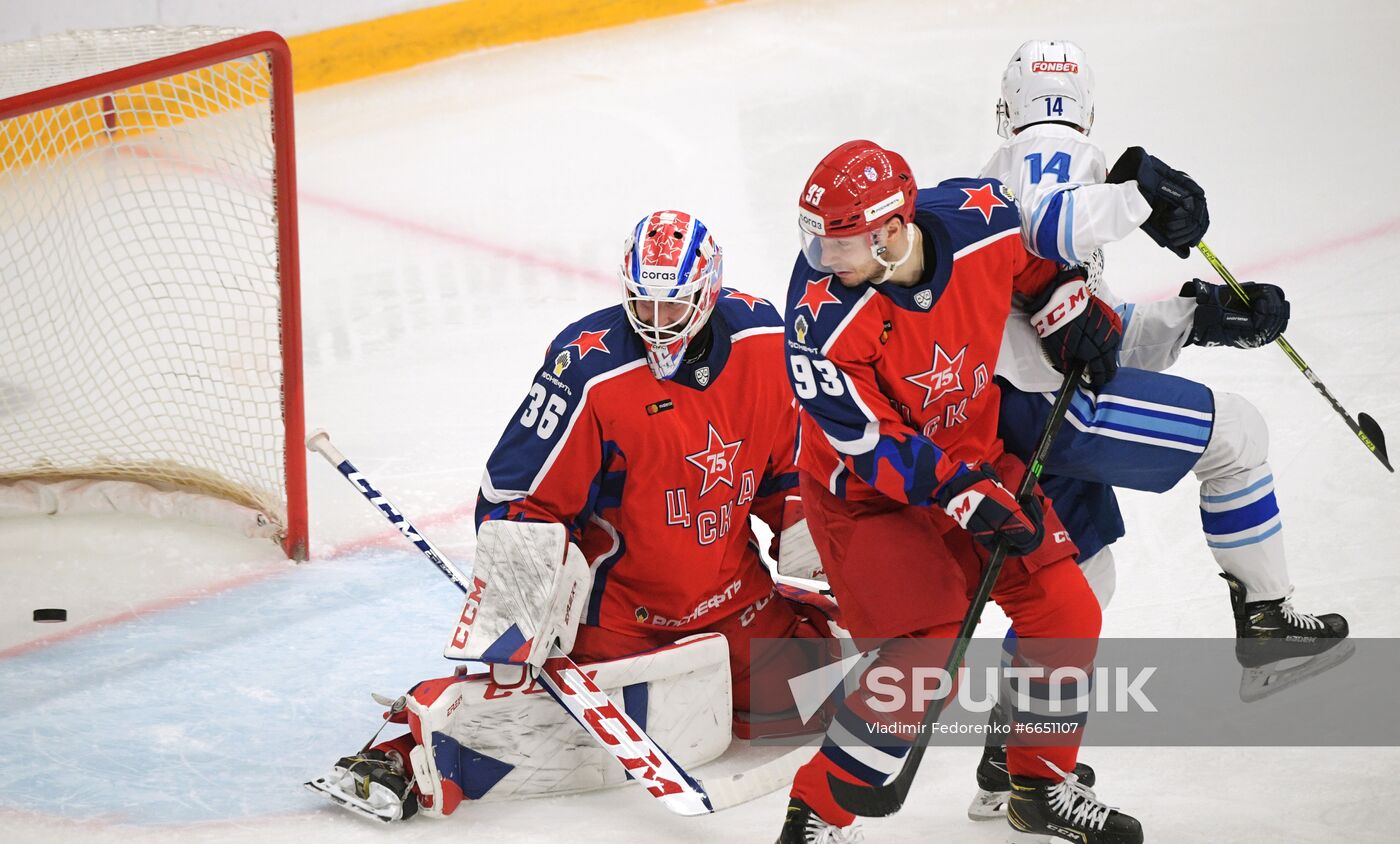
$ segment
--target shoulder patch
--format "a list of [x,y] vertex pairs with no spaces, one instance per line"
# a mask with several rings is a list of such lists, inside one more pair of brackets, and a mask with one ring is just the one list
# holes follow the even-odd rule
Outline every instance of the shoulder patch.
[[733,299],[743,303],[751,312],[760,304],[769,304],[765,299],[740,291],[728,288],[722,289],[722,296],[727,299]]
[[796,309],[806,309],[814,320],[820,319],[822,308],[829,304],[840,304],[840,299],[832,293],[830,288],[835,276],[827,275],[818,279],[805,281],[805,287],[797,301]]
[[986,222],[990,225],[993,209],[1007,207],[1007,203],[995,193],[993,183],[988,183],[975,188],[959,188],[967,196],[963,203],[959,206],[959,210],[964,211],[972,210],[981,214]]
[[767,300],[761,297],[729,288],[724,288],[716,308],[723,313],[725,321],[735,333],[759,327],[774,327],[782,325],[782,320],[776,308]]
[[611,328],[605,328],[601,330],[593,331],[581,329],[578,335],[572,340],[564,344],[566,348],[571,347],[577,350],[577,354],[581,359],[587,357],[591,352],[600,351],[605,355],[611,352],[606,342],[607,336],[615,329]]
[[995,179],[958,178],[945,181],[930,189],[919,191],[918,211],[935,216],[946,231],[952,248],[955,253],[967,246],[1012,229],[1020,230],[1020,210],[1011,191]]
[[644,356],[645,352],[627,320],[620,304],[593,313],[569,325],[553,339],[541,370],[558,380],[573,383],[582,383],[602,372],[611,370]]

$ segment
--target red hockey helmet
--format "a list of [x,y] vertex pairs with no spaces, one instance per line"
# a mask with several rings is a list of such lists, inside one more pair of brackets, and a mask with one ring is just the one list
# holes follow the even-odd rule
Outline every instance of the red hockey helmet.
[[867,140],[853,140],[838,147],[822,159],[810,176],[799,200],[799,224],[803,234],[803,250],[811,266],[825,269],[821,256],[823,246],[852,245],[849,240],[859,238],[866,243],[877,260],[887,268],[886,278],[904,259],[892,264],[883,258],[885,248],[878,234],[884,223],[895,216],[907,223],[912,221],[917,188],[913,174],[902,156]]

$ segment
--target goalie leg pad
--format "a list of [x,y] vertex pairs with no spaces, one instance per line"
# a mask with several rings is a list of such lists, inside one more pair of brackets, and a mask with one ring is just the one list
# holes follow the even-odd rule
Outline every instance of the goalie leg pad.
[[[619,785],[627,781],[625,771],[528,675],[498,683],[486,672],[419,683],[407,703],[408,721],[418,744],[409,755],[420,793],[421,814],[446,817],[465,800],[497,800],[574,793]],[[721,634],[711,633],[690,637],[646,653],[579,666],[683,767],[698,765],[718,757],[729,746],[732,705],[728,644]]]
[[555,639],[566,654],[571,651],[591,586],[592,574],[579,548],[569,541],[567,530],[558,523],[488,521],[479,528],[472,580],[460,620],[444,653],[447,658],[542,665]]

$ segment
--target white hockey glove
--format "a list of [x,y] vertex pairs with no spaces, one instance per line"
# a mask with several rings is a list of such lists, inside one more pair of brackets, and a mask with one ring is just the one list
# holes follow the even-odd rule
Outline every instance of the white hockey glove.
[[566,654],[572,649],[593,578],[580,549],[569,541],[565,526],[555,523],[489,521],[480,526],[470,589],[458,624],[444,654],[447,658],[542,666],[555,640]]

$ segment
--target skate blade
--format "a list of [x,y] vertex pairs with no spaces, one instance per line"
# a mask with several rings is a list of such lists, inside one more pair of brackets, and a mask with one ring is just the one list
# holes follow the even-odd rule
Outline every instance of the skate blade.
[[331,784],[325,776],[303,783],[307,789],[325,796],[337,805],[358,815],[388,823],[400,819],[402,814],[401,806],[380,809],[354,795],[347,794]]
[[1010,791],[995,792],[979,789],[967,811],[967,815],[970,820],[981,822],[1001,820],[1005,818],[1007,802],[1009,798]]
[[1243,702],[1252,703],[1282,691],[1305,680],[1319,675],[1347,661],[1355,653],[1355,644],[1349,639],[1341,639],[1337,645],[1300,663],[1289,661],[1290,665],[1272,670],[1268,667],[1246,668],[1241,675],[1240,697]]

